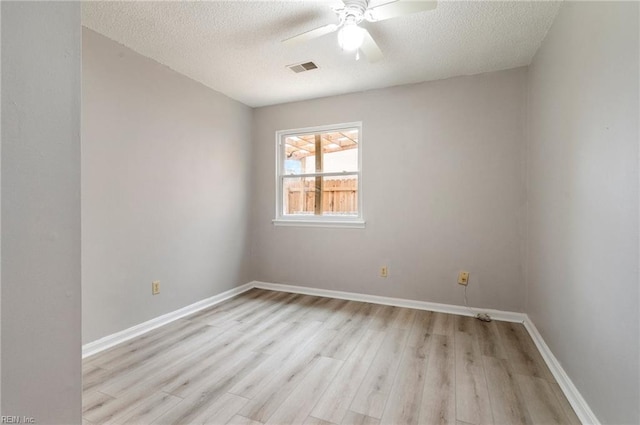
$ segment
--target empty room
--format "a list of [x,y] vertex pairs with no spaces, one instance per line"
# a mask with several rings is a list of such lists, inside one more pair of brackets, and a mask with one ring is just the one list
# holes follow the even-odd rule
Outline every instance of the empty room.
[[1,86],[0,214],[0,423],[61,424],[367,425],[640,424],[640,3],[633,1],[410,1],[406,0],[30,2],[0,1]]

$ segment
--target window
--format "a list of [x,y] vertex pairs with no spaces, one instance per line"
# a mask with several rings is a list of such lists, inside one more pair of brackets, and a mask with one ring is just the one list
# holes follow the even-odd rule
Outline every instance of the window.
[[323,226],[364,227],[362,215],[361,166],[361,122],[319,127],[281,131],[276,133],[277,151],[277,191],[275,224],[292,225]]

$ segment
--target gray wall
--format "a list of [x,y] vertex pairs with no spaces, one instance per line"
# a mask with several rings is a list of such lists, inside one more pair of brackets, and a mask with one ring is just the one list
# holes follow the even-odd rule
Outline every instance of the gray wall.
[[[526,68],[513,70],[398,87],[256,109],[254,117],[254,211],[252,228],[255,277],[264,281],[462,305],[463,298],[462,286],[457,285],[457,271],[468,270],[471,274],[468,290],[470,305],[522,312],[524,287],[521,260],[524,198],[523,161],[526,91]],[[364,214],[367,223],[365,229],[274,227],[275,171],[275,130],[362,120]],[[389,278],[377,277],[380,265],[389,265]]]
[[638,3],[582,3],[566,2],[530,68],[529,90],[530,102],[528,161],[528,200],[527,311],[551,349],[602,423],[639,424],[639,386],[638,219],[638,113],[638,51]]
[[[1,36],[2,32],[2,8],[0,5],[0,320],[1,318],[1,295],[2,291],[1,278],[2,275],[1,270],[1,233],[1,213],[2,209],[1,204],[2,193],[1,188],[1,155],[2,125],[2,82],[1,50],[2,38]],[[1,355],[2,351],[1,340],[1,324],[0,326],[0,380],[2,375],[1,370]],[[1,413],[2,400],[1,393],[2,386],[0,381],[0,412]]]
[[[83,29],[82,166],[83,341],[87,343],[219,293],[250,280],[247,240],[249,222],[251,109],[203,86],[88,29]],[[161,295],[151,296],[151,283],[155,280],[161,280]]]
[[3,2],[2,7],[2,154],[1,175],[2,321],[2,415],[30,415],[42,424],[72,424],[81,422],[81,405],[80,204],[80,2]]

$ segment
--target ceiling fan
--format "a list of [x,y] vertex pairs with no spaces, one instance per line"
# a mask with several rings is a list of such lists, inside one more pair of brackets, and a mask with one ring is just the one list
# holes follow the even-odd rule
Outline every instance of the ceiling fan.
[[294,46],[325,35],[338,31],[338,43],[343,50],[356,52],[356,59],[359,59],[359,50],[364,53],[370,63],[383,59],[383,54],[371,35],[366,29],[359,26],[363,21],[376,22],[420,12],[435,9],[438,1],[409,1],[399,0],[373,7],[369,7],[369,0],[343,0],[344,7],[334,7],[333,9],[339,20],[338,24],[332,23],[300,34],[282,41],[286,46]]

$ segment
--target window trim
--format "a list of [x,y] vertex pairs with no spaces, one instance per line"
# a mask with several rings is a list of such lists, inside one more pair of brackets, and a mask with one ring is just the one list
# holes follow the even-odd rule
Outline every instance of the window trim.
[[[362,157],[362,121],[342,123],[310,127],[277,131],[275,136],[276,146],[275,152],[276,156],[276,171],[275,175],[276,191],[276,200],[274,225],[283,226],[322,227],[361,228],[365,227],[363,212]],[[324,176],[357,175],[358,181],[358,216],[326,216],[304,215],[283,215],[283,204],[284,154],[285,147],[284,140],[287,136],[296,135],[313,134],[344,130],[355,128],[358,130],[358,172],[335,172],[323,173],[301,174],[300,177],[308,177],[320,175]]]

